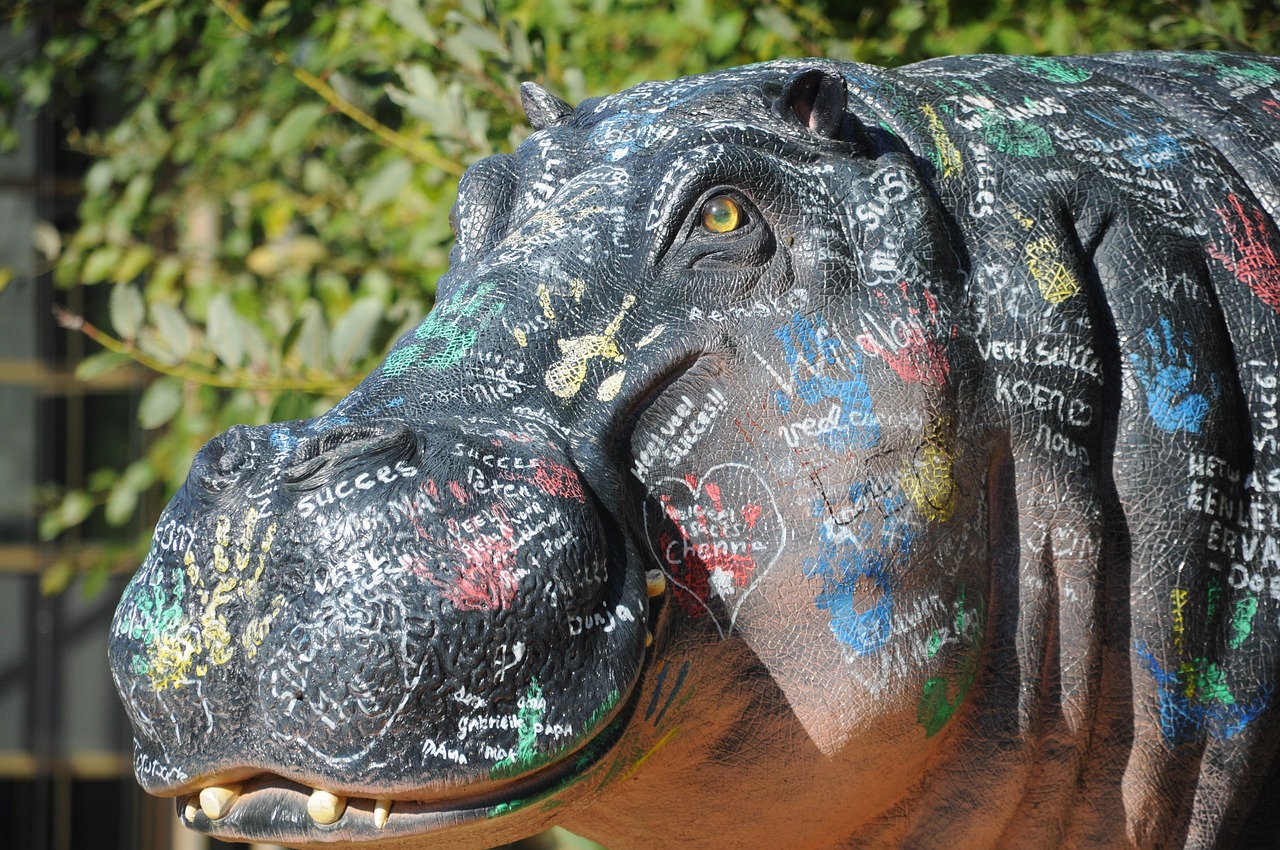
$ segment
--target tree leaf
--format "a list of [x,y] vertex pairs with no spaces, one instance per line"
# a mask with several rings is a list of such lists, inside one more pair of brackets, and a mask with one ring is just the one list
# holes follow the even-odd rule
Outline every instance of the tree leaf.
[[77,363],[75,369],[75,376],[77,380],[88,383],[111,373],[132,360],[127,355],[111,351],[101,351],[86,357]]
[[357,300],[351,306],[334,324],[330,342],[333,361],[335,366],[340,372],[344,372],[363,355],[367,353],[375,330],[383,314],[383,305],[380,299],[372,297],[365,297]]
[[193,335],[190,326],[181,310],[171,304],[159,303],[152,305],[151,310],[153,321],[160,340],[177,361],[185,360],[190,353]]
[[219,293],[209,302],[207,325],[207,340],[210,350],[230,369],[238,369],[243,362],[245,353],[243,341],[242,321],[232,306],[230,299],[226,293]]
[[309,370],[321,370],[328,366],[329,340],[329,333],[320,304],[314,300],[309,300],[301,307],[302,321],[293,349],[303,368]]
[[113,287],[109,300],[109,313],[113,329],[124,340],[136,339],[146,313],[146,307],[143,297],[137,288],[129,283],[121,283]]
[[302,149],[304,141],[320,118],[324,115],[326,108],[322,103],[304,103],[290,111],[271,134],[269,145],[269,152],[272,158],[281,158],[289,154],[295,153]]
[[112,273],[111,280],[121,283],[130,282],[140,275],[152,261],[154,255],[152,249],[144,244],[138,244],[131,247],[123,256]]
[[129,465],[122,476],[112,486],[104,506],[104,515],[108,524],[114,526],[122,526],[132,517],[136,509],[140,495],[155,482],[156,476],[150,464],[143,459]]
[[411,35],[425,43],[432,44],[438,42],[438,35],[423,14],[419,3],[414,0],[381,0],[380,5],[384,6],[392,19]]
[[87,284],[97,283],[106,279],[115,269],[121,258],[121,253],[119,248],[113,245],[107,245],[96,248],[88,255],[81,270],[81,282]]
[[163,376],[156,379],[143,393],[139,403],[138,420],[141,427],[148,430],[158,428],[171,420],[182,407],[182,384],[178,379],[171,376]]
[[368,215],[394,198],[411,180],[413,171],[412,164],[407,158],[397,157],[384,164],[361,188],[361,196],[359,210],[359,215]]
[[93,498],[87,493],[81,490],[73,490],[66,493],[59,504],[41,516],[39,531],[41,539],[47,541],[55,538],[67,529],[80,524],[89,516],[95,505]]

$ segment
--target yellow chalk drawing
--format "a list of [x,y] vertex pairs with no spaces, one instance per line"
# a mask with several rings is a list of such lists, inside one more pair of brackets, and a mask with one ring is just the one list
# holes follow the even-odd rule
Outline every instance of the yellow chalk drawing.
[[541,306],[543,315],[548,321],[556,321],[556,315],[551,306],[550,299],[550,291],[544,282],[537,285],[536,293]]
[[929,129],[936,152],[933,158],[935,165],[941,169],[943,177],[963,174],[963,161],[959,150],[957,149],[932,105],[925,104],[920,107],[928,121]]
[[190,592],[196,593],[200,604],[198,622],[185,618],[171,629],[161,634],[150,648],[147,671],[155,690],[180,687],[193,676],[204,677],[211,667],[225,664],[235,657],[237,643],[250,658],[254,658],[284,604],[283,594],[273,597],[266,613],[248,620],[239,636],[233,635],[226,613],[226,608],[256,603],[260,594],[259,582],[266,567],[266,559],[273,545],[277,527],[273,522],[259,534],[260,516],[254,507],[243,515],[239,534],[233,541],[231,517],[224,515],[217,517],[210,570],[202,571],[191,551],[185,552],[183,561]]
[[558,397],[571,398],[579,392],[586,376],[588,363],[595,358],[618,362],[624,361],[624,356],[618,347],[615,337],[627,312],[636,303],[636,296],[628,294],[623,300],[620,310],[601,334],[590,334],[576,337],[562,338],[556,341],[562,355],[549,368],[545,377],[546,386]]
[[1060,259],[1061,251],[1060,246],[1047,235],[1026,244],[1025,252],[1027,265],[1039,288],[1042,297],[1050,303],[1057,304],[1076,294],[1080,289],[1080,284],[1072,272]]
[[610,401],[617,396],[621,388],[621,386],[626,374],[626,370],[620,370],[602,381],[596,392],[597,399],[601,401]]
[[1185,631],[1185,624],[1184,611],[1187,601],[1188,593],[1187,589],[1175,589],[1172,593],[1171,603],[1173,623],[1173,635],[1175,648],[1181,648]]
[[521,347],[527,347],[528,341],[526,333],[521,328],[517,327],[513,329],[513,335],[517,343]]
[[665,323],[657,325],[642,337],[636,344],[636,348],[643,348],[655,341],[659,337],[666,327]]
[[943,522],[949,519],[956,505],[957,491],[954,475],[955,457],[953,423],[949,416],[944,415],[926,425],[924,442],[912,458],[904,460],[900,472],[900,486],[921,514],[930,521]]
[[675,727],[670,730],[655,744],[636,760],[623,776],[624,780],[628,779],[635,774],[646,761],[659,750],[671,741],[679,732],[679,727]]
[[1010,211],[1014,217],[1023,228],[1028,230],[1035,226],[1035,220],[1024,213],[1015,207],[1009,206]]

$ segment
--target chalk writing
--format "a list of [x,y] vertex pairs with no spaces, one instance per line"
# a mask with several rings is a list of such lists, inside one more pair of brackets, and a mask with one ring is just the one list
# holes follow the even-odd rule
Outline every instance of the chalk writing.
[[816,314],[812,319],[796,313],[788,325],[774,333],[781,344],[794,386],[792,395],[778,391],[775,396],[780,413],[790,413],[796,401],[809,406],[821,405],[825,413],[833,402],[840,409],[828,426],[816,434],[829,449],[840,451],[851,447],[870,449],[880,442],[880,429],[862,369],[863,356],[859,350],[851,351],[831,335],[821,314]]

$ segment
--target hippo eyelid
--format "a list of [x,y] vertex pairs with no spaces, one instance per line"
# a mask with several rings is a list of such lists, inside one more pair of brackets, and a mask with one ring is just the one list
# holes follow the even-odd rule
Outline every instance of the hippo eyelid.
[[[756,231],[763,221],[763,217],[755,204],[742,189],[716,181],[700,191],[690,192],[683,203],[672,206],[672,219],[675,224],[669,230],[669,235],[655,252],[652,261],[655,265],[661,262],[670,251],[695,240],[713,239],[722,249],[728,244],[726,240],[745,238]],[[704,225],[704,212],[709,202],[722,198],[730,201],[737,207],[739,220],[734,228],[719,233]]]

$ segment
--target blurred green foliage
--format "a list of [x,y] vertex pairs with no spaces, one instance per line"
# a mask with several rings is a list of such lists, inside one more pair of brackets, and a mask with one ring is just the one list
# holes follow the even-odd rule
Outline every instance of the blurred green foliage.
[[[78,367],[86,379],[138,362],[154,374],[138,405],[137,418],[148,434],[145,452],[125,468],[98,470],[84,490],[56,494],[42,520],[41,534],[51,540],[99,513],[108,525],[147,528],[154,517],[136,517],[143,504],[152,510],[179,486],[199,445],[228,426],[318,414],[374,366],[391,340],[425,315],[451,242],[448,216],[459,174],[479,157],[516,146],[527,133],[519,108],[518,83],[531,78],[574,102],[636,83],[784,56],[819,55],[894,65],[942,54],[981,52],[1059,54],[1142,48],[1218,48],[1276,52],[1280,28],[1271,0],[1059,0],[1030,4],[1006,0],[904,0],[862,5],[833,0],[414,0],[11,0],[7,25],[37,31],[43,48],[37,62],[0,69],[1,116],[21,102],[64,112],[86,90],[119,105],[119,118],[90,133],[70,126],[67,143],[89,157],[77,229],[59,234],[45,223],[34,236],[60,287],[109,287],[109,323],[101,328],[63,317],[104,347]],[[147,534],[132,544],[141,554]]]

